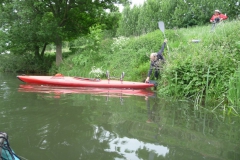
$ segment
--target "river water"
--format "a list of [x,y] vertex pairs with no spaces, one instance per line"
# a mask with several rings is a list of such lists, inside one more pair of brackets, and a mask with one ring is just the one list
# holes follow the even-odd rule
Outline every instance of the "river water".
[[64,88],[27,85],[16,78],[17,74],[12,74],[0,73],[0,131],[5,132],[9,135],[9,139],[10,145],[17,155],[28,160],[105,160],[158,160],[162,159],[171,160],[236,160],[240,160],[240,120],[239,116],[223,114],[220,107],[214,110],[198,107],[186,102],[161,99],[153,92],[92,89],[80,88]]

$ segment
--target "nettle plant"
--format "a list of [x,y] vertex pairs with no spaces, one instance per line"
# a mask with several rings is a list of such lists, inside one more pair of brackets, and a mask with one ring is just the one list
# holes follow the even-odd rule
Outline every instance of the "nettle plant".
[[105,72],[101,69],[103,68],[97,68],[94,66],[93,66],[89,74],[89,75],[93,75],[93,77],[98,78],[100,78]]
[[128,42],[129,38],[127,37],[121,36],[117,38],[113,38],[114,41],[111,47],[111,49],[113,52],[123,49],[124,45],[125,47]]

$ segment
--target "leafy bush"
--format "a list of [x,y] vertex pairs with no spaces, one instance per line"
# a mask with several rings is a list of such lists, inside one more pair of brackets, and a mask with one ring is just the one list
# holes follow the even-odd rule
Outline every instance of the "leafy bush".
[[7,54],[3,54],[1,55],[0,56],[0,60],[1,66],[0,70],[4,72],[12,72],[31,73],[48,73],[49,69],[52,65],[55,60],[55,56],[49,55],[44,56],[42,59],[36,58],[34,55],[30,54],[21,55]]
[[[220,24],[215,30],[214,32],[210,32],[211,26],[189,28],[176,31],[177,34],[181,35],[181,41],[177,48],[172,49],[171,53],[162,76],[159,93],[163,95],[168,95],[178,97],[196,98],[197,95],[201,95],[203,98],[220,99],[226,96],[229,86],[229,80],[236,71],[240,61],[239,53],[240,51],[236,44],[239,40],[239,36],[233,36],[233,34],[237,35],[240,34],[239,28],[240,24],[237,20],[232,22]],[[200,41],[199,43],[192,43],[192,39],[196,39]]]

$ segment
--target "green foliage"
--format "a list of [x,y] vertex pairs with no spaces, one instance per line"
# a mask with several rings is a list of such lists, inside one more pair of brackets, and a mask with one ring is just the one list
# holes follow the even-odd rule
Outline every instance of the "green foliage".
[[120,26],[117,30],[117,35],[126,36],[126,37],[130,35],[140,35],[139,31],[135,29],[138,23],[138,17],[140,12],[140,8],[136,6],[132,9],[131,10],[130,6],[125,6],[125,7],[122,13],[121,18],[119,22],[119,26]]
[[156,52],[160,49],[163,42],[161,33],[158,29],[158,31],[146,35],[140,36],[142,37],[126,38],[120,37],[116,39],[110,47],[114,49],[112,54],[110,56],[106,56],[105,61],[107,62],[105,66],[110,72],[112,74],[115,76],[120,76],[122,72],[126,73],[125,79],[130,80],[143,81],[146,77],[149,66],[149,57],[150,53],[155,52]]
[[87,54],[91,54],[92,57],[96,56],[95,53],[96,55],[98,51],[100,46],[99,44],[102,39],[103,35],[103,30],[102,32],[101,26],[97,25],[97,26],[90,27],[90,34],[89,34],[85,36],[80,37],[74,41],[70,43],[70,49],[71,51],[80,53],[86,50],[90,51],[91,52]]
[[1,62],[0,71],[3,72],[12,72],[29,73],[47,73],[49,69],[52,65],[55,59],[55,56],[47,55],[45,56],[41,59],[37,58],[32,54],[21,55],[7,54],[4,54],[0,55],[0,64]]
[[156,0],[149,0],[145,2],[143,6],[135,6],[131,9],[130,6],[125,6],[125,7],[122,13],[122,17],[119,23],[118,34],[120,36],[137,36],[151,32],[157,29],[157,23],[160,19],[161,15],[160,7],[161,3],[160,3]]
[[102,26],[97,25],[90,28],[90,33],[87,35],[79,38],[71,42],[70,43],[70,50],[72,51],[73,55],[66,59],[60,67],[58,72],[64,73],[69,72],[66,74],[70,75],[87,76],[88,76],[91,69],[95,64],[98,61],[102,61],[104,58],[105,52],[107,52],[106,48],[110,45],[111,45],[111,41],[105,40],[103,39],[105,31],[104,33],[102,29],[101,30]]
[[229,88],[227,93],[227,98],[231,106],[232,105],[234,107],[240,107],[240,68],[238,68],[238,69],[230,79],[229,82]]
[[[240,34],[239,28],[240,24],[237,20],[232,22],[220,24],[216,27],[215,32],[210,32],[211,26],[201,27],[196,27],[189,29],[184,29],[176,30],[175,34],[181,36],[181,42],[177,44],[174,41],[174,45],[179,47],[172,49],[171,53],[162,76],[161,83],[161,87],[159,91],[160,94],[165,95],[179,97],[195,98],[200,95],[202,98],[207,99],[211,97],[211,99],[223,99],[227,93],[229,86],[229,80],[236,71],[240,58],[239,51],[240,51],[236,44],[239,40],[239,37],[233,35]],[[201,41],[198,43],[192,43],[193,38]]]
[[240,14],[240,8],[237,4],[235,0],[230,0],[222,1],[214,0],[210,1],[206,0],[172,0],[146,0],[142,6],[134,6],[132,9],[128,6],[125,7],[122,13],[122,17],[119,24],[118,32],[118,36],[139,36],[139,35],[151,32],[157,29],[157,22],[161,21],[165,22],[165,28],[176,28],[189,27],[199,25],[197,26],[208,24],[211,17],[215,9],[219,9],[222,13],[226,13],[230,20],[237,19]]
[[[62,63],[65,63],[60,67],[59,72],[70,75],[75,76],[79,75],[84,76],[89,76],[89,71],[90,73],[92,67],[101,68],[105,73],[107,70],[110,72],[110,76],[113,77],[120,78],[121,73],[125,71],[125,80],[130,80],[143,81],[146,77],[149,65],[149,56],[151,52],[157,52],[160,48],[163,42],[163,37],[162,33],[158,30],[155,32],[139,37],[128,38],[124,37],[120,37],[112,39],[99,39],[95,37],[104,37],[103,33],[97,28],[91,28],[94,30],[87,36],[83,38],[80,38],[72,43],[72,47],[74,50],[75,55],[72,56]],[[101,78],[105,78],[103,74]],[[97,42],[98,43],[89,43],[92,42]]]
[[[173,96],[182,97],[196,97],[196,95],[200,93],[206,95],[208,91],[208,93],[212,98],[216,99],[223,94],[226,90],[228,86],[227,82],[232,73],[235,71],[236,65],[232,60],[225,56],[221,54],[216,53],[216,54],[212,53],[210,57],[208,53],[199,55],[199,53],[189,53],[193,55],[188,56],[183,59],[179,57],[166,66],[165,70],[161,84],[167,87],[168,94]],[[167,88],[163,87],[159,90],[162,94],[164,90]],[[207,58],[203,58],[207,56]]]
[[[38,57],[42,57],[45,51],[46,45],[51,44],[55,44],[57,49],[56,52],[56,64],[59,65],[62,60],[62,42],[72,40],[78,37],[89,33],[89,27],[99,24],[103,26],[104,29],[108,30],[112,30],[112,35],[116,34],[117,23],[120,16],[118,9],[114,4],[119,3],[126,3],[128,0],[116,0],[100,1],[84,1],[80,0],[68,1],[64,0],[62,1],[56,0],[46,1],[25,0],[21,1],[5,1],[0,4],[0,22],[1,30],[5,38],[0,40],[2,45],[1,50],[8,50],[15,54],[26,54],[29,52],[33,52]],[[109,8],[109,12],[105,11]]]

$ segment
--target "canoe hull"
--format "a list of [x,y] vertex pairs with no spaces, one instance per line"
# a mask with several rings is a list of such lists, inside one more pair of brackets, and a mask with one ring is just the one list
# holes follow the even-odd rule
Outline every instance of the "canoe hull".
[[135,82],[128,81],[112,80],[103,80],[91,79],[79,77],[58,76],[28,76],[22,75],[24,76],[17,76],[17,78],[26,83],[36,84],[49,85],[61,86],[72,87],[89,87],[108,88],[124,88],[139,89],[143,89],[147,88],[154,87],[154,84],[149,83]]

